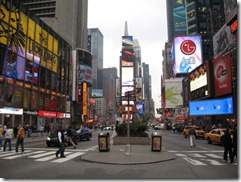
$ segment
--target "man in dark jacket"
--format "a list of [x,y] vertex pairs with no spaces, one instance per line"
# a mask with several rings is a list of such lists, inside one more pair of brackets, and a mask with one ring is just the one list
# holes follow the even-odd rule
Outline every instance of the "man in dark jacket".
[[59,153],[61,158],[65,158],[66,156],[64,154],[65,149],[64,138],[64,132],[63,128],[60,128],[58,132],[58,139],[60,146],[57,152],[56,151],[56,155],[57,159],[58,158]]
[[229,128],[228,127],[225,131],[224,135],[222,136],[223,138],[224,150],[224,154],[223,158],[226,162],[227,160],[227,155],[229,154],[230,163],[231,163],[235,162],[233,161],[232,148],[232,139],[231,137]]

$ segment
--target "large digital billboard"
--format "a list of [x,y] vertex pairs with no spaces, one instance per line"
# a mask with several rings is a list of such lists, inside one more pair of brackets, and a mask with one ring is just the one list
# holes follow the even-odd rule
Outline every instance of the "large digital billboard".
[[189,111],[191,116],[206,115],[212,115],[229,114],[233,114],[233,101],[232,97],[228,97],[230,98],[226,98],[210,100],[195,101],[189,102]]
[[188,73],[190,72],[201,64],[202,64],[203,60],[202,59],[202,51],[201,40],[201,36],[185,36],[181,37],[176,37],[174,40],[175,63],[174,70],[175,74],[180,73]]
[[121,76],[122,74],[122,80],[121,78],[122,82],[122,86],[131,86],[131,85],[133,86],[134,68],[132,67],[122,67],[122,72]]
[[181,94],[182,92],[182,79],[177,79],[177,78],[174,80],[170,80],[166,79],[165,82],[165,97],[166,107],[169,108],[174,108],[178,106],[183,104],[183,98]]
[[131,49],[128,50],[127,48],[127,50],[123,49],[122,52],[121,61],[122,67],[126,67],[130,66],[128,67],[133,67],[134,59],[134,51]]
[[122,46],[125,47],[132,47],[133,45],[133,37],[131,36],[122,36]]
[[184,2],[180,1],[176,1],[176,4],[173,5],[173,19],[174,31],[177,32],[185,32],[186,30],[186,13],[185,8],[184,4],[185,6],[185,0]]
[[214,58],[216,58],[218,56],[223,54],[234,42],[234,38],[235,38],[233,34],[231,34],[231,32],[230,27],[225,24],[213,37],[213,44]]
[[221,56],[220,56],[213,60],[213,75],[214,79],[215,95],[218,96],[230,93],[232,92],[231,72],[231,60],[230,56],[228,56],[224,58]]

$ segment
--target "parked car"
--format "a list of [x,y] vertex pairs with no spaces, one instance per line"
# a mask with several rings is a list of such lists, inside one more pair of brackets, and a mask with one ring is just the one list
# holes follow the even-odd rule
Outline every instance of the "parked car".
[[155,130],[160,130],[165,128],[165,124],[163,123],[156,125],[154,127]]
[[205,134],[205,138],[210,145],[212,142],[213,142],[221,144],[223,143],[222,138],[222,137],[224,134],[226,130],[226,128],[216,128],[214,129],[213,129],[209,132]]
[[79,137],[78,140],[80,141],[86,139],[87,141],[91,140],[92,136],[92,132],[88,130],[90,129],[87,128],[83,128],[76,131],[77,132]]
[[187,125],[189,126],[185,126],[183,130],[183,134],[185,138],[189,136],[189,130],[190,128],[194,128],[195,132],[195,137],[196,139],[199,138],[205,139],[205,133],[199,126],[191,125]]
[[[47,138],[46,141],[46,143],[48,147],[55,146],[59,146],[58,135],[58,130],[54,130],[56,131],[51,132]],[[72,134],[72,138],[73,142],[77,145],[79,140],[79,137],[77,132],[73,129],[71,129]],[[66,145],[70,146],[71,144],[69,141],[67,144],[67,131],[65,131],[64,134],[64,141],[66,144]]]

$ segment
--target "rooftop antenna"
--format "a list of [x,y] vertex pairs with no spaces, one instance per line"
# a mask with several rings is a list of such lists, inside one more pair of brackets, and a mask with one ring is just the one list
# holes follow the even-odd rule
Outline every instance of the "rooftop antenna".
[[127,21],[125,21],[125,25],[124,34],[126,36],[128,36],[128,28]]

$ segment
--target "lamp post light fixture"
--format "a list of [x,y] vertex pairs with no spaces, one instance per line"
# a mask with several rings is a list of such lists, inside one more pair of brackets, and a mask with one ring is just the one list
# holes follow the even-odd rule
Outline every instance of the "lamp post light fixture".
[[127,123],[128,121],[127,126],[127,144],[125,148],[125,154],[126,154],[130,155],[131,153],[130,137],[130,123],[129,112],[130,114],[129,105],[130,97],[130,93],[128,90],[128,103],[127,101],[128,106],[127,109],[128,107],[127,112],[127,118],[128,116]]

